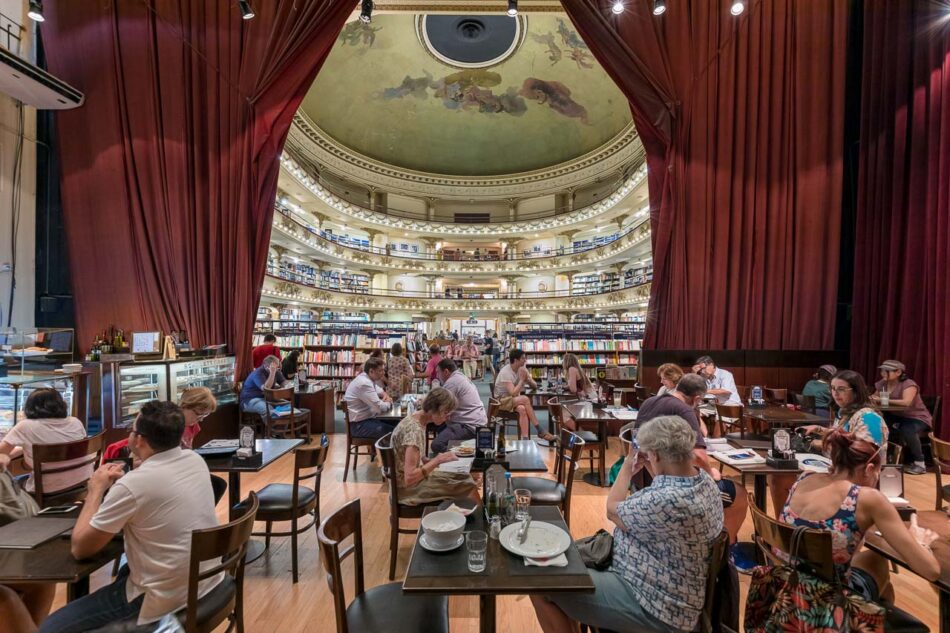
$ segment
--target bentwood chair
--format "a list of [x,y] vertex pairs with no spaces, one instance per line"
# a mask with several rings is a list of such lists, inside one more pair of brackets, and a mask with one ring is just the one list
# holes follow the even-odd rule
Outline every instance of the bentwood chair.
[[748,402],[751,394],[751,386],[737,385],[736,387],[738,394],[743,402]]
[[[266,522],[265,532],[252,534],[265,537],[265,547],[269,548],[271,537],[291,537],[292,572],[293,583],[298,583],[298,535],[312,528],[316,529],[320,522],[320,486],[328,450],[328,438],[324,433],[318,446],[306,446],[298,448],[294,451],[294,478],[292,484],[280,483],[271,483],[256,493],[260,506],[257,512],[257,520]],[[272,527],[273,522],[290,522],[290,530],[283,532],[273,532]],[[299,525],[299,518],[312,517],[311,521],[302,526]],[[313,479],[313,488],[300,484]]]
[[[489,401],[488,419],[490,424],[495,428],[499,426],[503,427],[506,434],[510,427],[514,427],[516,435],[520,436],[520,426],[518,413],[501,410],[500,401],[490,396]],[[530,440],[530,434],[531,430],[529,424],[528,435]]]
[[744,408],[742,405],[726,404],[720,404],[716,403],[715,407],[717,415],[717,419],[724,432],[723,435],[727,437],[729,429],[738,428],[739,438],[744,438],[745,429],[744,418]]
[[[264,389],[266,413],[265,428],[265,437],[271,438],[290,439],[298,438],[302,432],[309,445],[311,438],[311,415],[308,409],[297,408],[293,406],[294,396],[294,390],[292,386],[278,389]],[[290,405],[290,412],[285,414],[279,414],[276,410],[279,405]]]
[[[597,434],[590,430],[582,429],[578,425],[578,429],[573,432],[584,442],[578,455],[582,457],[585,450],[589,460],[590,471],[595,472],[594,460],[595,456],[599,458],[606,447],[606,440],[599,438]],[[563,407],[557,396],[548,399],[547,403],[549,414],[549,418],[557,436],[560,437],[560,430],[564,427],[563,422],[564,416]],[[556,467],[559,469],[562,465],[559,459]]]
[[799,406],[802,411],[809,413],[816,413],[816,401],[815,396],[809,395],[805,395],[798,393],[794,393],[793,397],[795,404]]
[[[832,532],[827,530],[799,528],[776,520],[766,514],[753,503],[750,495],[749,509],[752,515],[754,530],[753,540],[758,545],[769,564],[778,566],[787,564],[775,552],[791,552],[796,530],[801,530],[798,551],[797,562],[823,581],[838,585],[832,550]],[[893,606],[881,603],[886,609],[884,630],[896,633],[929,633],[929,628],[911,615]]]
[[935,509],[939,511],[943,509],[943,501],[950,501],[950,485],[944,485],[942,482],[944,468],[950,473],[950,442],[944,441],[937,438],[931,432],[930,437],[932,446],[933,458],[935,469],[936,498]]
[[[226,620],[228,621],[227,632],[234,630],[243,633],[243,585],[246,549],[259,505],[255,493],[251,492],[244,504],[245,513],[232,522],[212,528],[192,531],[186,606],[175,614],[178,620],[183,623],[186,633],[210,633]],[[198,595],[200,583],[220,573],[225,572],[224,579],[209,592],[199,599]],[[211,566],[204,565],[213,562]]]
[[565,428],[561,428],[559,436],[556,458],[555,479],[530,476],[512,476],[511,481],[514,489],[526,489],[531,491],[531,504],[542,506],[557,506],[563,515],[566,524],[570,526],[570,508],[573,483],[578,460],[583,451],[585,442],[576,434]]
[[764,388],[766,402],[767,401],[776,404],[785,405],[788,401],[788,390],[783,388]]
[[[355,475],[357,465],[358,457],[362,455],[372,458],[374,455],[374,445],[377,440],[370,438],[366,438],[354,437],[351,432],[351,425],[347,402],[344,400],[340,402],[339,408],[344,412],[344,423],[347,446],[346,451],[345,464],[343,474],[343,481],[346,482],[351,456],[353,457],[353,471]],[[366,447],[366,452],[361,452],[360,447]]]
[[[333,598],[337,633],[358,633],[366,631],[385,631],[389,633],[416,633],[423,630],[434,633],[447,633],[449,629],[448,598],[444,595],[424,595],[404,594],[401,583],[395,582],[377,586],[366,591],[364,583],[361,515],[359,499],[354,499],[323,520],[318,532],[322,563],[327,573],[327,579]],[[350,555],[354,555],[354,571],[355,591],[353,600],[347,607],[341,562]],[[352,536],[352,544],[344,547],[342,542]]]
[[[921,399],[924,405],[931,414],[933,420],[936,424],[939,420],[942,397],[938,395],[921,395]],[[933,450],[930,440],[931,434],[930,429],[926,429],[921,432],[921,438],[922,450],[926,461],[928,456],[932,456]]]
[[[66,503],[84,498],[87,491],[87,484],[93,472],[100,462],[103,448],[103,433],[72,442],[52,444],[33,444],[33,479],[35,489],[33,495],[40,508]],[[50,475],[72,473],[82,477],[81,481],[66,489],[46,491],[44,477]]]

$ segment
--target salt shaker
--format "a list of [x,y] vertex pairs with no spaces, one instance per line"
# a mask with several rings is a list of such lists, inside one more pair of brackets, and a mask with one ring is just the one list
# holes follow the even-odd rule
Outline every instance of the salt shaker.
[[498,540],[502,529],[502,521],[500,515],[496,515],[491,517],[489,521],[489,535],[491,539]]

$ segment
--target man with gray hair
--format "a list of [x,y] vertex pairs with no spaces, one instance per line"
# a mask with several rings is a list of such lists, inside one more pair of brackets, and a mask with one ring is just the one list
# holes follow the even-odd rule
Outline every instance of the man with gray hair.
[[263,417],[267,415],[264,393],[264,389],[279,388],[285,384],[286,379],[280,370],[280,359],[276,356],[270,355],[265,358],[259,367],[251,372],[245,380],[239,397],[241,410],[250,413],[255,413]]
[[707,393],[715,396],[719,404],[742,404],[741,398],[738,392],[733,374],[727,370],[717,367],[711,356],[705,355],[698,359],[691,369],[706,381]]
[[[693,461],[694,431],[686,421],[676,416],[660,416],[643,425],[638,434],[639,451],[633,446],[607,497],[607,518],[615,524],[612,561],[607,571],[589,570],[596,590],[592,593],[568,593],[531,597],[542,629],[546,632],[572,630],[573,622],[582,622],[590,626],[617,631],[690,631],[695,629],[704,603],[706,577],[712,543],[723,530],[723,514],[716,485],[706,472],[696,468]],[[651,485],[627,496],[632,476],[647,464],[656,476]]]

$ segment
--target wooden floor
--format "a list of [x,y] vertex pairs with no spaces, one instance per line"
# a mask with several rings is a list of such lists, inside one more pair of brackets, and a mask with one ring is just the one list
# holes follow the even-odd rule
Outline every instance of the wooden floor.
[[[300,542],[300,581],[296,586],[291,583],[289,539],[274,539],[269,553],[247,568],[245,591],[246,629],[249,633],[335,631],[332,603],[319,560],[315,531],[304,534]],[[378,468],[361,457],[355,477],[351,474],[346,484],[342,482],[345,436],[337,434],[330,437],[331,451],[321,489],[321,508],[325,516],[351,499],[360,498],[362,507],[367,588],[387,582],[388,564],[388,499]],[[600,528],[612,529],[605,517],[605,489],[586,485],[578,473],[573,492],[572,526],[575,537],[591,534]],[[899,605],[924,621],[933,631],[937,631],[937,599],[935,591],[925,582],[905,570],[894,578]],[[504,596],[498,602],[499,631],[525,633],[540,631],[529,600],[523,596]],[[451,630],[456,633],[477,632],[477,600],[472,597],[452,597],[450,601]],[[287,456],[264,471],[243,479],[243,491],[260,488],[269,482],[292,482],[292,456]],[[906,476],[907,497],[919,509],[932,509],[934,500],[934,475]],[[403,575],[409,556],[413,537],[402,536],[396,576]],[[108,570],[103,570],[93,577],[93,590],[109,581]],[[60,586],[54,609],[65,603],[65,590]],[[348,591],[352,591],[351,561],[343,564],[348,575]],[[226,520],[226,508],[224,501],[218,506],[219,519]],[[610,464],[617,457],[618,445],[611,446]],[[747,520],[743,530],[746,538],[751,528],[751,520]],[[741,577],[743,584],[743,599],[748,586],[746,577]]]

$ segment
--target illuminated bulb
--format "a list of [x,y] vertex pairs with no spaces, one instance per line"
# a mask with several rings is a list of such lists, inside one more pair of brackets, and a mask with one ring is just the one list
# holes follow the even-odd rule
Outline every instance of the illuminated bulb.
[[659,16],[665,13],[666,9],[666,0],[654,0],[653,15]]
[[612,6],[612,12],[615,14],[619,14],[623,13],[624,9],[624,3],[620,0],[616,0]]
[[737,16],[741,15],[745,11],[745,7],[746,3],[745,0],[735,0],[731,6],[730,11],[731,15]]

